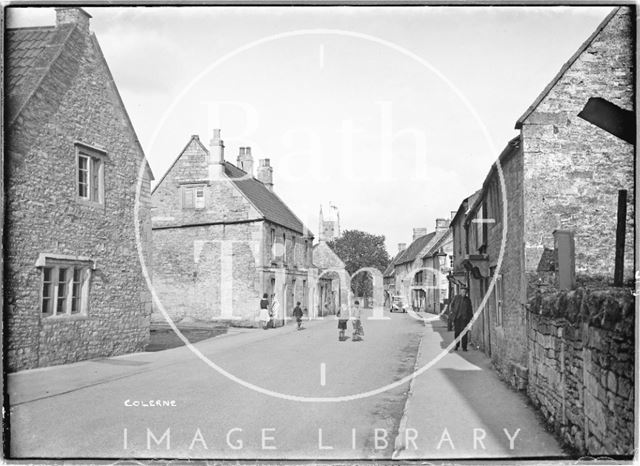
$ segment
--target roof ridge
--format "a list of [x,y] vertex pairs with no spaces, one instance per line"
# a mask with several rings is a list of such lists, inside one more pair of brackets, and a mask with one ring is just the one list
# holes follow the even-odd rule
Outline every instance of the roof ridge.
[[32,26],[20,27],[6,28],[6,32],[22,31],[37,30],[55,30],[57,26],[51,25],[47,26]]
[[524,122],[548,94],[561,78],[564,74],[575,62],[578,58],[591,44],[594,40],[622,8],[622,5],[614,8],[596,28],[592,34],[587,38],[568,60],[568,61],[563,64],[559,71],[547,85],[534,101],[516,122],[515,129],[521,129]]
[[177,156],[168,168],[160,178],[158,182],[151,191],[152,195],[162,183],[166,177],[168,175],[185,152],[193,140],[199,143],[200,147],[208,154],[209,152],[200,141],[199,136],[197,135],[192,135],[183,149],[179,152]]

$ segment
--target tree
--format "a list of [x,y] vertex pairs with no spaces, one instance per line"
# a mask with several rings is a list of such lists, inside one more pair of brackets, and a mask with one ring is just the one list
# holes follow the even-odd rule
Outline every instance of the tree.
[[[384,245],[385,238],[384,235],[375,235],[357,230],[347,230],[338,238],[327,243],[327,244],[338,256],[345,263],[345,267],[350,276],[362,267],[372,267],[384,272],[390,261],[390,259]],[[351,286],[352,290],[356,296],[360,296],[367,297],[372,295],[372,282],[370,274],[366,273],[361,273],[352,279]]]

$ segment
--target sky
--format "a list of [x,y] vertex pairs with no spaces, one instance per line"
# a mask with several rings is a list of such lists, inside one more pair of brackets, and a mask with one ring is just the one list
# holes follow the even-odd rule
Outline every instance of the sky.
[[[356,229],[385,236],[388,253],[395,255],[398,243],[411,243],[413,227],[434,230],[436,218],[450,217],[464,199],[478,189],[506,143],[517,134],[515,122],[613,7],[453,7],[87,7],[93,31],[96,35],[156,179],[160,179],[195,133],[208,146],[214,128],[222,129],[226,159],[235,164],[239,147],[250,146],[255,160],[269,158],[273,167],[274,190],[317,237],[319,207],[331,203],[340,209],[341,230]],[[50,8],[8,8],[7,27],[54,25],[55,12]]]

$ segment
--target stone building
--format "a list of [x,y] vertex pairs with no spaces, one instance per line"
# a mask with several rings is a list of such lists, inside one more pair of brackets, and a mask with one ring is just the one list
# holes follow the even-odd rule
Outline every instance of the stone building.
[[432,285],[434,273],[430,266],[423,259],[442,239],[448,232],[448,220],[440,217],[436,222],[436,230],[427,234],[427,228],[413,228],[413,242],[395,259],[393,276],[395,280],[395,292],[400,295],[406,300],[406,304],[417,310],[423,311],[427,310],[429,299],[433,300],[433,296],[429,295]]
[[576,273],[592,277],[600,276],[606,279],[613,276],[614,268],[618,190],[627,190],[628,196],[625,260],[625,277],[632,280],[634,267],[634,145],[610,127],[617,122],[604,110],[600,110],[600,127],[584,117],[591,98],[597,98],[624,113],[628,113],[635,123],[634,102],[634,34],[635,14],[630,7],[621,7],[613,10],[574,54],[515,124],[521,135],[524,166],[526,170],[524,192],[525,205],[524,232],[526,274],[531,279],[536,279],[535,272],[545,248],[553,247],[553,230],[573,230],[575,234]]
[[544,251],[555,251],[554,232],[566,231],[573,235],[575,245],[574,266],[581,284],[591,280],[612,281],[616,244],[617,202],[619,190],[627,190],[629,202],[626,219],[625,279],[633,278],[634,222],[634,145],[612,128],[607,114],[584,116],[590,100],[595,97],[624,113],[634,110],[633,18],[630,7],[615,8],[570,59],[516,123],[520,135],[511,140],[499,157],[506,190],[502,189],[499,173],[494,163],[485,180],[481,191],[466,216],[467,246],[463,259],[457,248],[455,263],[462,263],[470,274],[471,298],[476,310],[486,293],[491,293],[485,310],[473,327],[472,340],[490,355],[495,365],[505,378],[521,389],[526,382],[527,349],[527,322],[525,306],[541,285],[548,285],[549,257]]
[[321,317],[329,315],[335,315],[340,308],[342,304],[349,304],[350,288],[350,278],[346,270],[344,263],[324,240],[313,246],[313,264],[318,270],[312,273],[317,273],[317,285],[316,306],[310,307],[310,317]]
[[449,284],[447,277],[452,269],[453,255],[453,237],[450,229],[443,230],[445,226],[441,226],[438,232],[425,252],[421,254],[423,271],[422,282],[423,282],[425,298],[424,311],[438,314],[443,311],[444,307],[449,301]]
[[193,136],[152,192],[152,223],[154,243],[154,286],[168,315],[176,321],[186,317],[200,320],[239,319],[256,322],[261,297],[265,293],[279,304],[277,320],[281,321],[291,314],[296,301],[300,301],[303,308],[313,309],[317,276],[312,263],[312,235],[274,191],[270,159],[261,159],[254,178],[252,148],[240,148],[236,166],[225,160],[224,147],[219,130],[214,130],[209,151],[201,142],[198,136]]
[[468,272],[463,265],[467,251],[467,231],[465,227],[465,220],[470,208],[474,203],[481,190],[479,190],[462,201],[458,209],[454,214],[450,223],[450,228],[453,244],[452,259],[453,259],[451,272],[448,277],[450,284],[450,295],[454,296],[459,293],[462,286],[468,286]]
[[[136,231],[139,227],[142,251],[148,260],[150,247],[149,186],[152,175],[95,35],[90,31],[90,16],[80,8],[56,8],[56,26],[9,29],[6,33],[6,167],[6,197],[4,233],[6,360],[8,370],[13,371],[143,350],[148,342],[151,302],[138,255]],[[136,189],[141,182],[140,205],[136,206]],[[135,225],[134,212],[138,206],[139,224]]]
[[330,202],[328,211],[323,213],[322,205],[320,208],[319,217],[319,241],[325,241],[327,242],[332,241],[340,237],[341,233],[340,226],[340,217],[338,208]]

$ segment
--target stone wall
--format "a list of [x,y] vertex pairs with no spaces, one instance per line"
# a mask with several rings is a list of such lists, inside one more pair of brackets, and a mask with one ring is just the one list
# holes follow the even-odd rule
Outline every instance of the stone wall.
[[580,288],[570,292],[550,292],[539,294],[530,301],[528,308],[529,371],[527,392],[533,402],[562,441],[583,455],[632,455],[634,447],[634,352],[635,304],[630,289],[610,289],[592,290]]
[[[13,371],[143,350],[149,338],[150,296],[144,280],[136,246],[134,215],[137,180],[144,157],[96,40],[86,32],[76,27],[71,33],[55,63],[41,82],[38,91],[8,128],[6,178],[5,245],[5,292],[7,369]],[[97,264],[91,275],[87,315],[43,316],[41,308],[42,269],[35,266],[40,253],[90,257]],[[104,149],[104,204],[88,205],[77,201],[76,142]],[[148,252],[148,216],[149,170],[144,170],[140,211],[142,245]]]
[[625,260],[625,279],[633,279],[634,229],[634,146],[589,123],[578,116],[590,97],[601,97],[626,110],[634,110],[634,81],[633,8],[623,7],[618,12],[553,86],[535,109],[524,121],[521,131],[524,147],[524,161],[525,223],[526,269],[532,280],[536,281],[535,272],[545,247],[553,248],[553,231],[557,229],[575,229],[576,272],[613,278],[616,232],[618,190],[628,189],[628,200]]

